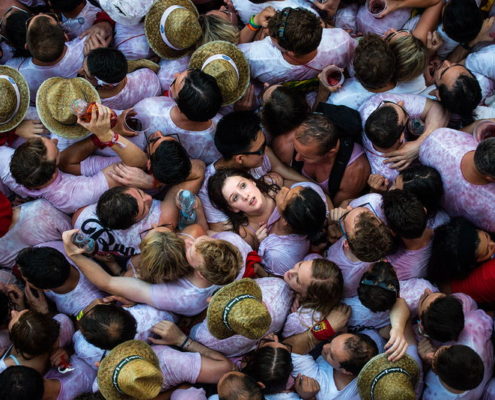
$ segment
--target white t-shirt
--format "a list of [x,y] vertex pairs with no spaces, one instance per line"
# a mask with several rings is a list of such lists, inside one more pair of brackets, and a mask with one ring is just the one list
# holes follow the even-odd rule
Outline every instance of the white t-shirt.
[[136,25],[129,26],[116,23],[115,28],[114,47],[122,52],[128,60],[149,59],[153,54],[147,41],[144,31],[144,22]]
[[148,132],[154,132],[158,129],[166,135],[177,135],[181,144],[186,150],[191,158],[195,159],[199,159],[209,164],[218,159],[220,155],[214,144],[214,136],[217,123],[223,117],[219,114],[212,118],[210,126],[206,129],[201,131],[188,131],[177,126],[172,120],[171,115],[171,111],[175,105],[174,101],[167,97],[152,97],[143,100],[136,104],[134,109],[138,114],[142,114],[149,118],[150,126]]
[[96,18],[97,13],[102,11],[98,8],[93,5],[87,0],[85,6],[77,16],[73,18],[68,18],[62,14],[61,17],[61,23],[62,27],[69,37],[70,40],[77,37],[92,26]]
[[127,82],[123,90],[114,96],[108,98],[102,99],[102,104],[113,109],[124,110],[133,107],[135,104],[144,99],[160,95],[161,89],[160,82],[157,75],[151,70],[147,68],[141,68],[127,75]]
[[66,52],[62,59],[57,64],[49,66],[42,66],[34,64],[31,58],[13,58],[5,64],[17,70],[22,74],[26,80],[30,89],[31,104],[35,105],[37,91],[43,82],[48,79],[53,77],[72,78],[76,77],[83,64],[84,58],[83,50],[86,38],[81,39],[77,38],[69,42],[66,42]]
[[350,63],[353,57],[356,42],[348,33],[341,29],[335,28],[325,28],[323,32],[321,41],[317,49],[317,55],[310,61],[303,65],[294,65],[289,63],[284,59],[280,50],[274,44],[270,36],[262,40],[238,45],[239,49],[243,52],[249,63],[251,71],[251,77],[262,82],[267,82],[271,84],[296,80],[303,80],[313,78],[327,66],[332,64],[345,69]]
[[281,10],[287,7],[294,8],[303,8],[312,12],[318,16],[317,12],[313,9],[311,5],[311,1],[307,0],[293,0],[273,1],[269,1],[257,4],[252,2],[248,0],[233,0],[233,4],[235,9],[241,20],[245,24],[247,24],[252,16],[261,12],[264,8],[268,7],[272,7],[277,11]]

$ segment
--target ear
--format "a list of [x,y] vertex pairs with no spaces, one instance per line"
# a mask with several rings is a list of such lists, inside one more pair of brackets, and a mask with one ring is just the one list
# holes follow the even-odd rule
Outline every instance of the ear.
[[239,155],[235,155],[233,158],[236,164],[240,165],[241,167],[243,164],[244,155],[238,154]]
[[265,389],[266,388],[265,384],[261,383],[263,382],[258,381],[256,382],[258,386],[262,389]]

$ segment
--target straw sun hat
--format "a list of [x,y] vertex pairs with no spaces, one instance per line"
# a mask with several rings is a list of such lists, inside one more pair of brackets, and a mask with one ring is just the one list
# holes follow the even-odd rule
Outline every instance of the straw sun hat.
[[190,68],[199,69],[215,78],[222,94],[223,100],[223,105],[228,105],[233,103],[240,99],[245,93],[249,85],[250,72],[248,63],[242,52],[232,43],[224,41],[212,41],[201,46],[192,54],[189,65]]
[[60,136],[68,138],[78,138],[83,137],[88,134],[87,130],[77,123],[77,117],[73,112],[71,107],[74,101],[78,99],[82,99],[89,103],[101,101],[99,95],[95,88],[86,80],[82,78],[76,78],[68,79],[56,77],[45,80],[38,90],[36,100],[36,107],[40,118],[42,122],[48,130]]
[[419,368],[415,360],[406,353],[399,361],[394,362],[388,361],[387,355],[382,353],[376,356],[366,363],[359,374],[357,384],[361,400],[416,400],[415,389],[419,376]]
[[139,24],[141,20],[147,13],[152,5],[154,0],[99,0],[99,3],[102,9],[116,22],[122,25],[131,26]]
[[153,5],[146,16],[145,23],[145,34],[151,49],[162,58],[169,59],[179,58],[187,53],[190,49],[200,38],[202,34],[202,30],[198,19],[199,14],[194,4],[189,0],[157,0]]
[[0,95],[2,100],[0,103],[0,133],[11,131],[21,123],[25,116],[29,105],[30,97],[30,93],[28,85],[23,76],[16,70],[7,66],[0,66]]
[[134,340],[129,340],[117,346],[110,352],[106,356],[101,362],[99,367],[97,376],[99,389],[106,400],[123,400],[136,399],[143,400],[152,399],[158,395],[161,389],[163,382],[163,375],[160,369],[159,360],[149,345],[142,341]]
[[271,317],[266,307],[262,302],[262,293],[260,288],[256,282],[251,279],[245,278],[234,282],[222,288],[216,292],[211,301],[207,310],[207,322],[208,328],[212,335],[219,339],[224,339],[239,334],[250,339],[259,339],[266,333],[271,324]]

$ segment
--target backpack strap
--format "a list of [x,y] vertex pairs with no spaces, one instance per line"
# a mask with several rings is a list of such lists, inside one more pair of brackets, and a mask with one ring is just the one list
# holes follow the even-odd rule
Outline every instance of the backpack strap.
[[340,147],[334,164],[328,180],[328,193],[332,201],[339,190],[342,179],[351,156],[353,151],[354,145],[354,141],[349,137],[340,137]]

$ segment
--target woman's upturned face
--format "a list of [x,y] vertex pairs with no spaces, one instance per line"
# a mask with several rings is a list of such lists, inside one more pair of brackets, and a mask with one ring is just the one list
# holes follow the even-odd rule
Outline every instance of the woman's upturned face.
[[264,204],[264,197],[262,192],[258,188],[253,180],[244,178],[240,176],[231,176],[226,179],[222,188],[222,195],[233,212],[243,212],[248,215],[259,212]]
[[311,260],[298,262],[293,268],[286,272],[283,276],[284,281],[288,284],[291,289],[303,296],[305,296],[313,278],[312,273],[312,267],[313,261]]

